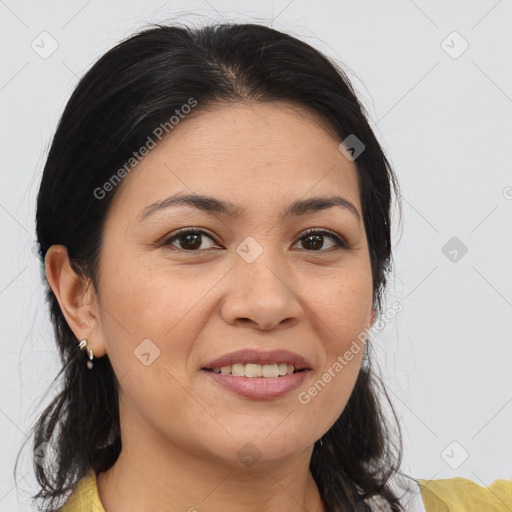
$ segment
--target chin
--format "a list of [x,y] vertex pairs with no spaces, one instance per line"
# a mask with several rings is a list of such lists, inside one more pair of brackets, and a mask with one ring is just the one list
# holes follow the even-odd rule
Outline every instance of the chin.
[[312,446],[313,441],[309,444],[305,445],[304,436],[301,435],[296,439],[286,434],[279,436],[275,433],[270,435],[264,434],[262,436],[261,431],[253,436],[245,435],[237,440],[233,438],[228,441],[229,446],[220,447],[218,456],[223,459],[228,463],[238,467],[255,468],[286,461],[292,459]]

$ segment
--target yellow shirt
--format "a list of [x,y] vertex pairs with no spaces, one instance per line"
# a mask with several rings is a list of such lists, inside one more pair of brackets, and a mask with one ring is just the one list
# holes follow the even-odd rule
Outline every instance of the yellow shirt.
[[[512,512],[512,481],[497,479],[488,487],[482,487],[470,480],[464,478],[456,477],[456,478],[432,480],[432,481],[418,479],[421,497],[426,512]],[[88,475],[81,480],[74,489],[65,505],[61,508],[61,512],[105,512],[99,498],[95,472],[91,469]]]

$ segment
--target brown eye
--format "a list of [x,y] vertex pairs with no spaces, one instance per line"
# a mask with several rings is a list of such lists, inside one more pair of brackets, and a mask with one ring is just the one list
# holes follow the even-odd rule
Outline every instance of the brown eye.
[[[203,242],[202,238],[203,236],[213,241],[213,240],[205,231],[190,229],[181,231],[169,238],[162,244],[165,246],[173,246],[186,251],[195,252],[210,248],[212,247],[201,247]],[[176,241],[178,245],[173,244]]]
[[[323,230],[311,230],[300,236],[302,237],[298,240],[302,243],[302,247],[309,251],[318,252],[326,252],[334,247],[334,251],[348,246],[340,237],[329,231]],[[334,241],[334,245],[327,249],[322,249],[326,237]]]
[[[348,244],[340,237],[329,231],[311,229],[302,235],[298,241],[303,246],[300,248],[312,252],[329,252],[340,249],[347,248]],[[162,244],[164,246],[170,246],[188,252],[199,252],[202,250],[210,249],[215,246],[203,247],[203,237],[205,237],[214,243],[213,239],[209,234],[202,230],[188,228],[180,231],[165,240]],[[331,239],[334,243],[331,247],[323,248],[325,243],[325,238]]]

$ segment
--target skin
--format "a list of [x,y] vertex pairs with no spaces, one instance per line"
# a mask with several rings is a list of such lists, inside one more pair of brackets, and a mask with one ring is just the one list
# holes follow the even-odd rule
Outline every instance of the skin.
[[[375,320],[370,259],[363,221],[356,166],[338,150],[339,140],[321,118],[303,108],[282,102],[262,104],[234,104],[211,107],[185,119],[125,177],[115,195],[105,226],[97,288],[84,284],[70,268],[65,246],[51,246],[46,258],[46,272],[51,286],[78,341],[87,336],[96,358],[108,354],[118,380],[123,451],[112,468],[98,475],[98,494],[106,511],[243,511],[325,511],[309,468],[314,443],[330,428],[343,410],[354,387],[364,353],[362,349],[307,405],[298,402],[298,394],[310,388]],[[299,389],[274,400],[255,400],[239,396],[210,381],[201,369],[207,362],[232,351],[247,347],[263,349],[285,348],[305,356],[313,368]],[[232,219],[186,206],[173,207],[137,221],[143,208],[178,192],[206,194],[245,208],[245,213]],[[338,194],[353,203],[361,218],[338,206],[278,221],[279,212],[295,200]],[[166,246],[157,244],[167,236],[187,226],[208,231],[195,245],[176,238]],[[329,229],[348,241],[350,249],[338,248],[328,235],[320,238],[318,247],[303,237],[308,228]],[[250,265],[236,252],[236,248],[250,235],[264,250]],[[133,353],[143,339],[150,339],[161,353],[147,366]],[[238,452],[250,441],[262,457],[250,467],[239,460]]]

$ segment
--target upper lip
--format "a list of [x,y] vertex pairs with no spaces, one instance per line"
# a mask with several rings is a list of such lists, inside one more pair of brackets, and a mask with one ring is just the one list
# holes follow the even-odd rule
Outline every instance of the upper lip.
[[277,350],[265,351],[248,348],[229,353],[213,360],[206,364],[203,369],[212,369],[235,364],[245,364],[249,363],[265,365],[266,364],[282,364],[284,363],[295,366],[296,369],[310,369],[311,365],[303,356],[286,350]]

